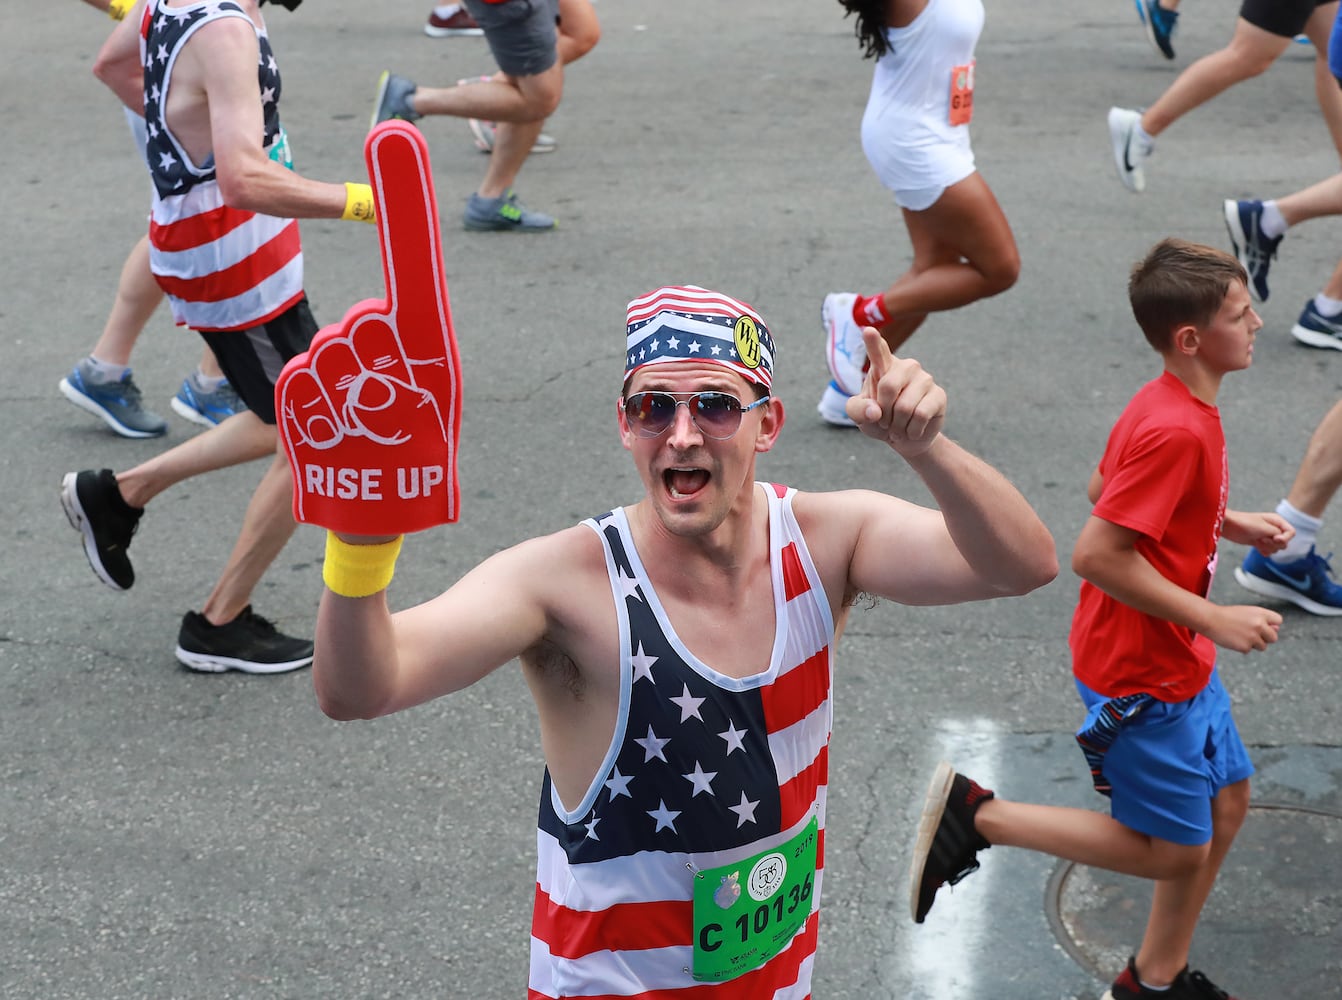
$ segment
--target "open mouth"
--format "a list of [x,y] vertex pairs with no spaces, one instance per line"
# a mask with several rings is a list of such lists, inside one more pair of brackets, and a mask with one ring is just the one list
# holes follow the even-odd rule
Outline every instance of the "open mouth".
[[707,470],[699,468],[670,468],[663,471],[662,476],[664,484],[668,492],[673,499],[684,499],[692,496],[704,489],[709,482],[710,476]]

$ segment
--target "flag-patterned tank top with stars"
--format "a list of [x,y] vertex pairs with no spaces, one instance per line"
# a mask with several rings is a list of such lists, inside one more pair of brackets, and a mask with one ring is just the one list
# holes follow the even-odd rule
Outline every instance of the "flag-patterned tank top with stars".
[[148,136],[147,155],[155,191],[149,230],[151,270],[171,301],[175,322],[200,330],[236,330],[260,325],[284,312],[303,296],[303,258],[297,221],[226,206],[217,180],[213,155],[203,164],[195,164],[167,125],[165,112],[175,61],[183,45],[204,25],[223,18],[243,18],[256,32],[259,44],[258,79],[264,119],[263,148],[287,166],[287,143],[279,119],[280,76],[265,30],[256,27],[238,3],[228,0],[213,0],[170,8],[161,0],[148,0],[141,28],[141,57],[144,68],[144,113]]
[[[566,811],[545,772],[538,823],[538,869],[532,934],[529,997],[695,997],[800,1000],[808,996],[816,944],[823,852],[831,709],[833,622],[831,609],[791,508],[794,489],[764,484],[769,504],[770,559],[776,628],[769,667],[745,678],[730,677],[697,658],[676,635],[638,557],[622,508],[584,523],[600,534],[617,609],[621,644],[621,695],[615,733],[597,776],[576,809]],[[695,873],[736,864],[795,841],[815,822],[814,882],[808,876],[796,932],[764,964],[722,981],[700,983],[691,975],[696,941],[715,948],[724,934],[701,932],[693,901]],[[738,894],[747,885],[743,879],[727,888]]]

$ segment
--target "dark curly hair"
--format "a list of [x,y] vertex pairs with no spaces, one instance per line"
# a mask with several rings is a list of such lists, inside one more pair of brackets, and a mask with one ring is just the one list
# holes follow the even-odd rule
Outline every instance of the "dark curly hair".
[[845,11],[845,17],[851,14],[856,16],[854,30],[859,43],[863,49],[863,58],[879,58],[891,51],[886,35],[885,13],[886,7],[886,0],[838,0]]

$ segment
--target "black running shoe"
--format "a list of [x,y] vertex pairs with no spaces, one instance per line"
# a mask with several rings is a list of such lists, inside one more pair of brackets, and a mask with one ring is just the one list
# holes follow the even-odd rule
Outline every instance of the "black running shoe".
[[933,904],[937,890],[944,884],[954,885],[979,868],[975,853],[992,845],[975,830],[973,817],[981,803],[994,797],[994,793],[953,770],[949,763],[939,762],[928,790],[919,825],[910,873],[911,880],[910,903],[914,922],[922,923]]
[[1236,1000],[1230,994],[1213,983],[1202,973],[1185,967],[1168,987],[1161,989],[1151,989],[1141,984],[1134,958],[1130,958],[1126,969],[1119,976],[1104,995],[1103,1000],[1190,1000]]
[[88,470],[67,474],[62,482],[61,501],[70,525],[81,532],[88,562],[100,580],[110,587],[122,591],[130,589],[136,579],[127,551],[144,509],[129,506],[122,496],[113,472],[109,468],[98,471]]
[[292,671],[311,665],[314,652],[314,642],[281,634],[270,621],[254,613],[249,605],[233,620],[223,625],[213,625],[202,615],[193,611],[187,612],[183,619],[175,652],[179,662],[192,671],[217,673],[232,670],[256,674],[274,674]]

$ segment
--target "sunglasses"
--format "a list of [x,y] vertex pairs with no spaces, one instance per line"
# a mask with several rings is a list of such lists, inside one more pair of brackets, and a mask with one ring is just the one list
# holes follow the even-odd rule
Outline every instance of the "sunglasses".
[[677,408],[682,405],[687,407],[695,427],[706,437],[717,440],[730,439],[739,429],[743,415],[769,401],[769,394],[745,406],[738,398],[728,393],[717,391],[708,391],[693,393],[674,393],[658,391],[633,393],[623,401],[623,409],[630,426],[639,437],[654,438],[666,432],[674,422]]

